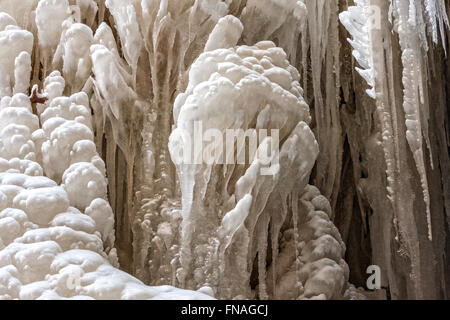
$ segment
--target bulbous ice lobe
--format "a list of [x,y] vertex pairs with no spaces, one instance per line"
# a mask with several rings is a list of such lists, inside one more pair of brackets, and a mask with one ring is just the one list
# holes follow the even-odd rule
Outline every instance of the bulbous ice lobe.
[[14,199],[14,206],[27,212],[30,220],[36,224],[45,226],[51,221],[56,214],[63,212],[69,207],[69,200],[66,192],[61,187],[54,187],[50,188],[43,188],[21,191]]
[[28,127],[21,125],[17,125],[13,123],[6,126],[0,132],[0,151],[5,155],[5,159],[20,158],[30,160],[34,159],[34,145],[31,139],[30,131]]
[[44,91],[47,95],[48,98],[50,102],[55,98],[62,96],[65,86],[65,79],[60,75],[62,74],[58,71],[53,71],[53,72],[49,74],[46,78],[44,82]]
[[30,84],[30,76],[32,71],[31,60],[31,54],[25,51],[23,51],[15,58],[15,65],[14,78],[15,82],[13,90],[14,94],[27,92],[28,88]]

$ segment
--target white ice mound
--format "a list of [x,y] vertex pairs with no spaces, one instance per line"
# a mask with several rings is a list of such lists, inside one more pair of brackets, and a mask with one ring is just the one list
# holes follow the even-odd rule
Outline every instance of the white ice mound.
[[[181,247],[179,259],[175,261],[177,268],[177,279],[181,287],[192,289],[210,287],[217,292],[219,298],[310,298],[315,297],[338,298],[343,294],[347,282],[346,265],[342,258],[345,250],[341,241],[333,252],[325,252],[321,256],[307,255],[308,261],[327,259],[307,268],[295,270],[294,291],[286,296],[271,289],[283,285],[284,278],[273,275],[267,279],[267,266],[270,261],[276,267],[280,250],[278,243],[285,233],[293,231],[298,239],[298,221],[302,215],[298,209],[298,201],[307,183],[319,150],[314,135],[308,125],[310,121],[309,107],[303,99],[297,70],[288,63],[286,52],[267,41],[255,45],[209,51],[202,54],[191,67],[188,89],[177,97],[174,108],[175,128],[170,138],[169,147],[172,158],[177,165],[182,195],[182,216]],[[324,288],[321,275],[331,273],[339,275],[331,288]],[[230,129],[237,134],[238,145],[225,143]],[[245,156],[254,137],[255,149]],[[303,241],[317,239],[310,232]],[[246,136],[250,143],[238,144],[245,141]],[[332,264],[334,258],[341,265]],[[256,291],[250,288],[256,285]]]
[[[40,118],[43,128],[39,128],[37,117],[31,113],[30,102],[26,96],[18,95],[3,98],[1,102],[0,143],[0,299],[210,299],[211,297],[200,292],[191,292],[167,286],[159,287],[149,287],[130,275],[117,269],[117,256],[114,247],[114,216],[106,197],[106,182],[104,164],[95,149],[90,122],[89,104],[84,94],[76,94],[69,98],[52,96],[46,105],[42,105]],[[59,75],[53,72],[45,83],[50,86]],[[62,185],[44,175],[44,171],[59,182],[62,178]],[[43,159],[43,169],[36,159]],[[46,88],[56,94],[58,90]]]

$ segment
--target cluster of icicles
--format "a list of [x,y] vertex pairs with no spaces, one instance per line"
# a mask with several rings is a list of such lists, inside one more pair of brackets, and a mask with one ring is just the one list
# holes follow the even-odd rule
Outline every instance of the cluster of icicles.
[[[406,137],[413,156],[420,178],[426,210],[428,229],[428,239],[432,241],[432,234],[430,204],[430,194],[425,166],[424,136],[426,148],[431,149],[428,133],[428,127],[429,111],[425,102],[426,66],[422,59],[422,50],[428,51],[429,47],[427,36],[427,32],[431,33],[432,42],[436,45],[440,34],[442,43],[446,43],[444,28],[449,26],[444,0],[427,1],[423,4],[419,1],[414,1],[391,0],[389,13],[395,17],[394,30],[398,33],[402,56],[402,62],[403,68],[402,81],[404,88],[403,108],[405,113]],[[383,125],[383,147],[387,161],[388,192],[393,205],[396,206],[395,182],[394,172],[399,169],[394,167],[394,151],[390,151],[388,144],[393,135],[393,128],[390,127],[382,106],[382,97],[387,95],[380,82],[384,74],[375,70],[381,70],[379,63],[384,60],[383,52],[380,48],[380,36],[383,32],[381,24],[383,3],[381,1],[355,0],[355,6],[340,14],[340,20],[351,34],[353,38],[350,42],[354,49],[353,54],[357,61],[363,69],[356,68],[359,73],[367,82],[370,87],[367,92],[370,97],[379,101],[377,106]],[[430,154],[430,161],[433,167],[433,160]]]

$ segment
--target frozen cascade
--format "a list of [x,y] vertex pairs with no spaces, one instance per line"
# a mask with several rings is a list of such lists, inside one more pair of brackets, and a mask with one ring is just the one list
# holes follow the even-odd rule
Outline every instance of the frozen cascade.
[[[448,34],[448,0],[246,0],[0,0],[0,297],[9,299],[94,298],[132,299],[145,298],[208,298],[203,293],[220,298],[296,299],[425,298],[448,298],[450,195],[448,140]],[[213,159],[239,158],[243,150],[222,150],[220,143],[229,129],[267,131],[257,142],[253,154],[246,155],[244,164],[203,163],[201,158],[214,155]],[[380,265],[382,290],[364,293],[368,265]],[[197,164],[179,162],[191,150]],[[199,120],[205,140],[195,144]]]

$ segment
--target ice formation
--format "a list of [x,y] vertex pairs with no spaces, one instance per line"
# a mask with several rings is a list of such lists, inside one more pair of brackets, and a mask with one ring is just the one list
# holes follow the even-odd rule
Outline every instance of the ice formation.
[[[97,153],[93,140],[92,121],[87,94],[81,92],[68,97],[51,95],[54,79],[62,78],[56,70],[46,80],[44,89],[50,97],[39,116],[33,114],[29,97],[20,92],[11,97],[4,95],[1,100],[0,181],[0,299],[156,299],[177,298],[181,299],[210,298],[202,293],[188,292],[168,286],[149,287],[130,275],[118,269],[117,255],[114,246],[114,215],[108,202],[104,162]],[[11,34],[4,37],[15,37],[16,29],[12,29]],[[23,65],[13,63],[17,72]]]
[[[423,259],[423,253],[417,245],[417,240],[423,232],[420,227],[408,222],[419,213],[425,217],[428,239],[432,242],[434,235],[432,217],[432,193],[429,182],[436,165],[435,160],[436,153],[441,160],[447,156],[432,150],[430,132],[432,95],[431,91],[434,79],[439,77],[428,70],[428,59],[432,59],[433,49],[430,45],[429,37],[434,44],[438,44],[438,29],[440,30],[443,47],[446,51],[445,28],[449,24],[443,1],[418,1],[414,2],[396,1],[385,3],[378,1],[355,1],[356,7],[349,7],[347,11],[340,14],[341,20],[353,37],[350,41],[354,49],[353,53],[360,65],[367,70],[359,71],[373,89],[367,92],[376,100],[376,106],[381,125],[382,143],[386,168],[388,197],[393,207],[393,225],[395,229],[395,238],[400,247],[399,251],[411,260],[411,273],[414,280],[413,290],[418,298],[423,296],[425,281],[421,278],[425,268],[421,264]],[[394,41],[387,36],[390,31],[381,21],[388,18],[393,20],[393,30],[398,33],[399,52],[401,69],[393,65],[394,53],[392,47],[383,48],[382,43]],[[416,188],[417,183],[406,179],[400,173],[410,171],[419,176],[418,184],[422,190],[422,195],[416,196],[423,201],[424,207],[411,216],[418,204],[412,205],[408,195],[409,190]],[[409,147],[416,169],[410,170],[401,159],[406,159],[405,140]],[[403,92],[395,92],[393,73],[402,73],[401,82]],[[448,193],[448,187],[444,184],[440,192]],[[400,106],[404,107],[401,114],[397,111]],[[383,65],[387,58],[390,64]],[[395,94],[400,94],[401,99],[396,98]],[[403,117],[404,124],[400,123]]]
[[[448,151],[448,30],[448,0],[125,0],[0,0],[0,299],[155,299],[176,298],[279,299],[448,298],[450,217],[450,161]],[[380,291],[364,291],[368,265],[378,265],[382,271]],[[245,147],[224,148],[229,130],[242,135]]]
[[[189,76],[190,81],[186,92],[179,95],[174,106],[175,128],[170,139],[169,146],[173,159],[179,154],[186,154],[187,150],[196,150],[194,145],[186,145],[185,134],[193,138],[195,122],[202,122],[204,132],[213,127],[225,138],[226,129],[257,130],[279,130],[279,137],[271,136],[260,139],[257,154],[248,154],[251,163],[248,167],[241,165],[219,165],[215,163],[200,165],[180,163],[177,167],[182,195],[181,247],[177,277],[183,287],[196,288],[211,285],[220,298],[252,297],[249,284],[254,260],[258,259],[257,270],[259,277],[258,298],[268,299],[267,282],[276,283],[275,277],[267,278],[265,265],[268,252],[267,239],[271,239],[271,258],[275,268],[278,255],[278,239],[282,233],[282,228],[293,228],[295,237],[299,236],[297,202],[307,182],[319,150],[313,134],[307,125],[310,121],[309,109],[302,97],[302,90],[299,85],[299,73],[289,64],[285,53],[271,42],[259,42],[254,47],[242,46],[232,49],[219,49],[202,54],[192,66]],[[338,298],[343,294],[347,280],[344,275],[346,266],[342,258],[346,247],[342,245],[337,255],[341,265],[336,267],[343,276],[336,277],[336,282],[327,294],[317,287],[327,286],[325,278],[308,281],[299,280],[291,298],[296,298],[302,295],[309,298]],[[271,159],[279,157],[279,163],[272,164],[270,175],[266,176],[258,173],[268,165],[263,158],[275,139],[283,142],[278,153],[274,148],[269,152]],[[319,261],[313,269],[319,274],[326,268],[329,257],[326,252],[321,252]],[[229,151],[215,146],[215,158],[229,158]],[[310,256],[300,263],[308,266]],[[304,266],[297,273],[305,273],[308,267]],[[271,298],[278,298],[277,293],[271,292]],[[282,212],[275,214],[274,208],[280,208]],[[219,202],[214,193],[220,194]],[[292,207],[288,208],[288,202],[292,202]],[[282,296],[284,288],[278,290]],[[205,153],[208,144],[204,143]],[[236,156],[242,151],[236,150]]]

